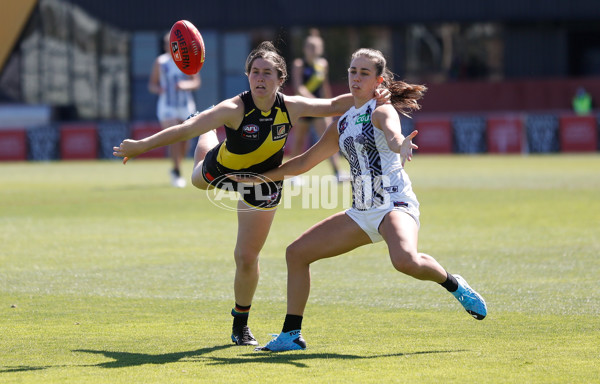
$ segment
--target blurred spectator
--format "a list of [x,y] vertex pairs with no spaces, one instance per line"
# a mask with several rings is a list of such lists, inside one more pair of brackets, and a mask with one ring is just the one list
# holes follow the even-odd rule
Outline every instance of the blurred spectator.
[[[317,29],[311,29],[305,40],[303,50],[303,57],[295,59],[293,63],[292,76],[292,82],[294,94],[310,98],[330,98],[332,97],[328,74],[329,66],[327,59],[323,58],[324,48],[324,44],[319,32]],[[309,136],[311,125],[315,130],[319,138],[324,133],[331,120],[330,118],[305,117],[300,119],[294,127],[294,141],[292,144],[290,154],[292,158],[304,152],[307,139]],[[336,154],[330,158],[335,176],[340,180],[344,178],[340,173],[338,162],[339,154]],[[294,177],[291,182],[299,184],[301,179],[298,177]]]
[[574,112],[578,115],[586,115],[591,113],[592,109],[592,100],[591,96],[583,87],[579,87],[576,92],[575,96],[573,97],[572,104]]

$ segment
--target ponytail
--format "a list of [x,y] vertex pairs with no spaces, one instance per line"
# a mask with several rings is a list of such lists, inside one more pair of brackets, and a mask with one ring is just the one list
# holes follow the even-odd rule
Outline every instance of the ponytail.
[[410,117],[410,112],[418,110],[422,107],[418,102],[423,96],[427,89],[425,86],[421,85],[411,84],[401,81],[392,81],[386,82],[385,79],[382,85],[391,91],[391,102],[393,107],[400,113],[405,116]]

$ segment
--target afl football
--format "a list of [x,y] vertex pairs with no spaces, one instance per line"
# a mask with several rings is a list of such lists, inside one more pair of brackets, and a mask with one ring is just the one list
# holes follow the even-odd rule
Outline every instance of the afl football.
[[186,20],[178,20],[172,27],[170,33],[170,41],[171,55],[178,68],[184,73],[188,75],[193,75],[199,72],[203,65],[205,58],[205,49],[203,40],[201,35],[197,28],[190,22]]

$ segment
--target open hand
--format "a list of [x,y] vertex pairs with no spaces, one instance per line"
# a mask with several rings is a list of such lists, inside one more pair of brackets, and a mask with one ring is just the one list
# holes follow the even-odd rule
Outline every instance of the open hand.
[[412,153],[413,149],[418,149],[418,146],[416,144],[412,143],[412,139],[419,133],[416,129],[407,136],[405,138],[401,145],[400,149],[401,163],[403,167],[406,160],[411,161],[412,159]]
[[122,141],[118,147],[113,147],[113,155],[117,157],[123,157],[123,164],[126,164],[129,159],[137,156],[145,152],[142,147],[141,142],[136,140],[127,139]]

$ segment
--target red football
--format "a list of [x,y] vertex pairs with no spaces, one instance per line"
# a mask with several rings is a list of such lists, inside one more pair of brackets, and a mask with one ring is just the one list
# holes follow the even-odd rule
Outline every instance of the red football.
[[171,29],[170,34],[170,38],[171,54],[174,61],[181,71],[188,75],[192,75],[198,73],[202,67],[205,59],[205,49],[202,37],[197,28],[190,22],[186,20],[180,20],[175,23]]

